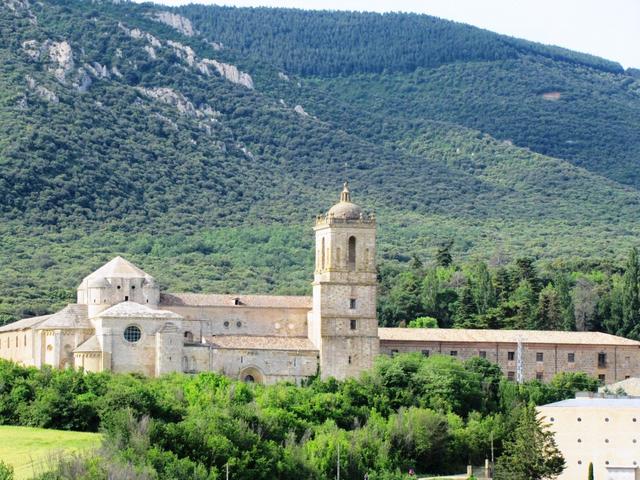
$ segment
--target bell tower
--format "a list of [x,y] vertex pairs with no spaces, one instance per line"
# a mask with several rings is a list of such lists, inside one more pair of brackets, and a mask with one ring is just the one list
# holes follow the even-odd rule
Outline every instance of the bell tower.
[[371,368],[379,350],[376,310],[376,295],[377,281],[375,259],[376,224],[374,215],[365,213],[361,207],[351,202],[351,195],[346,182],[339,200],[326,214],[318,216],[315,224],[316,256],[313,289],[313,308],[309,315],[308,336],[320,352],[320,370],[322,378],[334,377],[340,379],[356,376],[362,371]]

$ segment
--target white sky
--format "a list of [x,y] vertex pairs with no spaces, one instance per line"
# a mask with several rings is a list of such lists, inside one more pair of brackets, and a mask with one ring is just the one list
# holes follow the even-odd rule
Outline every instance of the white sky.
[[397,11],[423,13],[474,25],[493,31],[547,44],[552,44],[618,61],[626,68],[631,67],[640,68],[640,0],[400,0],[157,0],[155,2],[173,6],[194,3],[243,6],[291,7],[309,9],[372,11],[382,12]]

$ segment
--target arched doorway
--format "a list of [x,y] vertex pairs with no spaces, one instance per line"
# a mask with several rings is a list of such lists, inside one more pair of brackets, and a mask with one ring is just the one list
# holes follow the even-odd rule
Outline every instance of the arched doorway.
[[264,384],[264,375],[261,370],[254,366],[250,366],[240,371],[239,378],[241,380],[248,383],[257,383]]

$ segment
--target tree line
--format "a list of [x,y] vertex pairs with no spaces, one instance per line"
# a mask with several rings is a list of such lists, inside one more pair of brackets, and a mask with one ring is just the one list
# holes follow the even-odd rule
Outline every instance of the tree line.
[[531,257],[523,257],[505,265],[501,264],[490,266],[483,261],[454,265],[451,253],[452,242],[448,242],[439,248],[432,263],[425,266],[416,256],[403,269],[389,264],[381,266],[381,293],[378,305],[379,323],[384,326],[413,326],[418,327],[562,330],[571,331],[600,331],[640,340],[640,262],[637,248],[630,249],[624,268],[618,269],[604,265],[573,272],[562,265],[550,264],[542,272]]
[[[462,472],[467,464],[482,465],[490,453],[492,440],[498,459],[496,478],[513,480],[533,478],[513,474],[531,466],[530,458],[547,469],[562,470],[562,457],[553,450],[553,440],[544,435],[544,420],[536,417],[532,406],[572,397],[577,390],[596,390],[598,381],[580,373],[560,373],[548,384],[533,381],[519,385],[505,379],[497,366],[477,357],[463,362],[448,356],[423,357],[420,353],[379,358],[374,368],[359,378],[342,381],[311,379],[303,386],[287,383],[265,386],[234,381],[212,372],[195,375],[174,374],[152,379],[133,374],[87,373],[81,371],[26,368],[0,360],[0,424],[103,432],[105,441],[100,451],[66,458],[39,480],[120,478],[123,471],[128,479],[223,479],[228,464],[234,479],[332,479],[336,474],[338,449],[341,456],[341,476],[347,479],[402,479],[411,468],[420,474]],[[530,448],[525,457],[519,449],[523,443],[542,440],[540,448]]]

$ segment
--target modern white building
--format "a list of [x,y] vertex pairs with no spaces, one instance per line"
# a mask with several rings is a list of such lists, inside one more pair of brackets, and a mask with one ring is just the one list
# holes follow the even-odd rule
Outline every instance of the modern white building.
[[553,403],[538,407],[538,412],[554,434],[556,442],[566,461],[566,468],[557,480],[587,480],[589,463],[593,463],[595,480],[640,480],[640,398],[597,394],[578,394],[576,398]]

